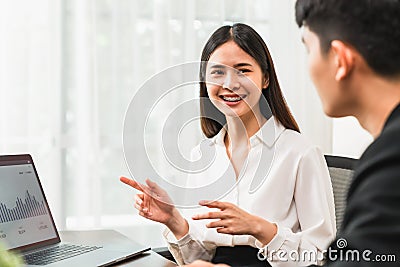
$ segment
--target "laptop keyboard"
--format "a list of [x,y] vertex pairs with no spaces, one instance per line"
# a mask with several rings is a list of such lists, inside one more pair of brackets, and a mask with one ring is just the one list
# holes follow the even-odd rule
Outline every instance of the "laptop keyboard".
[[26,264],[33,265],[46,265],[72,257],[92,251],[101,248],[97,246],[84,246],[68,244],[61,244],[61,245],[53,247],[32,253],[24,255],[24,260]]

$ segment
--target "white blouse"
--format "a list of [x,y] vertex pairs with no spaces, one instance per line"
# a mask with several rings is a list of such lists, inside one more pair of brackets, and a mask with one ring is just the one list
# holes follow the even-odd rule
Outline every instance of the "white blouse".
[[[186,264],[198,259],[210,261],[213,257],[217,246],[225,246],[247,245],[261,249],[261,253],[272,266],[302,266],[312,264],[320,264],[322,259],[321,254],[335,237],[336,229],[333,192],[329,174],[325,160],[320,150],[306,141],[304,137],[295,131],[285,128],[272,116],[254,136],[250,137],[250,149],[245,170],[240,173],[238,181],[231,190],[219,200],[234,203],[244,210],[252,214],[263,218],[277,225],[278,229],[277,234],[265,247],[251,235],[231,235],[218,233],[215,229],[210,229],[205,226],[210,220],[193,221],[190,216],[211,211],[204,207],[187,210],[181,210],[189,224],[189,232],[178,241],[167,228],[164,233],[171,252],[179,264]],[[235,173],[226,153],[224,138],[226,132],[223,128],[215,137],[211,138],[210,147],[215,150],[215,158],[211,166],[200,174],[187,178],[191,186],[199,182],[199,176],[202,184],[212,183],[219,174],[215,174],[220,170],[230,170],[232,181],[236,181]],[[264,180],[257,178],[257,170],[263,165],[269,165],[259,160],[264,150],[270,150],[275,147],[272,163]],[[199,157],[200,149],[198,145],[192,153],[192,157]],[[255,185],[253,180],[258,180]]]

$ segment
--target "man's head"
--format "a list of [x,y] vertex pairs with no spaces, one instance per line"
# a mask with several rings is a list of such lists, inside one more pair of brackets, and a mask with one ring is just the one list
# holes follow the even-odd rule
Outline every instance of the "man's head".
[[349,108],[358,97],[361,90],[362,77],[376,76],[388,80],[400,80],[400,0],[298,0],[296,4],[296,20],[299,27],[304,27],[303,40],[309,53],[310,74],[317,88],[323,103],[325,112],[330,116],[337,117],[353,115]]

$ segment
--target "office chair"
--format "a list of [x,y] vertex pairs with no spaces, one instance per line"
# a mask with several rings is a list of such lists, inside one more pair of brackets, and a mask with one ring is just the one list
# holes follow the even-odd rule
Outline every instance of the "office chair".
[[327,163],[333,189],[335,207],[336,223],[337,230],[339,230],[341,226],[346,206],[348,189],[351,183],[354,170],[357,160],[352,158],[336,156],[329,155],[325,155],[325,159]]
[[[344,212],[346,207],[347,193],[352,180],[352,177],[357,160],[352,158],[337,156],[325,155],[325,159],[327,163],[333,189],[335,207],[336,223],[337,230],[339,230],[343,219]],[[153,251],[170,260],[175,261],[172,255],[167,247],[160,247],[152,249]]]

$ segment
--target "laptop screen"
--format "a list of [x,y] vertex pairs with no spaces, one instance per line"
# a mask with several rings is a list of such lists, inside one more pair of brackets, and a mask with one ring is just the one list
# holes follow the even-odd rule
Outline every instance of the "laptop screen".
[[5,244],[8,249],[25,248],[44,243],[49,240],[60,239],[56,229],[40,183],[35,169],[32,160],[28,154],[24,156],[0,156],[0,243]]

